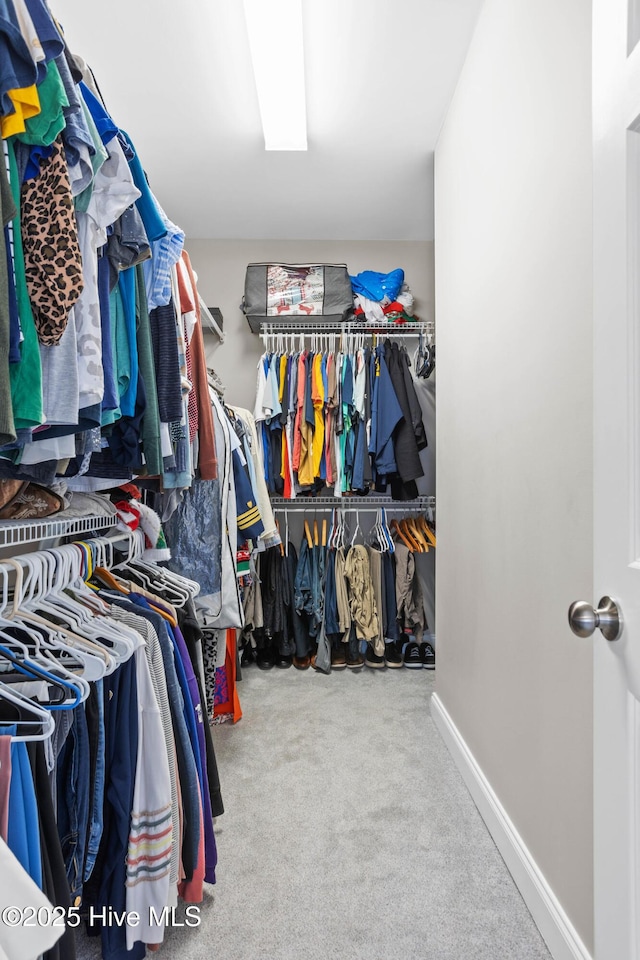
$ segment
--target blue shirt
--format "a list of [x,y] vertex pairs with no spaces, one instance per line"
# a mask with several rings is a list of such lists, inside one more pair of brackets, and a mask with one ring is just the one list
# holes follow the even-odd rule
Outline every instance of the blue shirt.
[[156,200],[150,188],[141,163],[131,140],[125,131],[120,131],[120,139],[128,161],[135,185],[141,191],[141,197],[136,200],[136,204],[144,225],[147,236],[150,242],[159,240],[166,235],[167,229]]
[[379,366],[380,374],[378,380],[377,403],[377,419],[375,461],[376,470],[379,475],[387,475],[397,472],[393,443],[393,433],[397,425],[403,418],[403,413],[396,395],[384,357],[383,348],[379,348]]
[[102,104],[82,81],[79,85],[86,105],[97,128],[100,138],[105,146],[119,133],[119,129]]
[[36,83],[37,77],[37,71],[26,42],[20,30],[19,24],[13,3],[9,0],[0,0],[0,114],[4,116],[15,113],[15,107],[8,94],[10,89],[27,87]]
[[46,63],[62,54],[64,50],[64,42],[53,20],[44,0],[26,0],[26,6],[35,28],[39,40],[45,54],[45,62],[37,64],[38,82],[42,80],[46,73]]

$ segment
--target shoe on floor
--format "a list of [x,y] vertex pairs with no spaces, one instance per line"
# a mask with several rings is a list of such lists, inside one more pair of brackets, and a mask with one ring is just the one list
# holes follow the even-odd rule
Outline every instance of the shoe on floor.
[[247,667],[255,662],[255,652],[251,646],[248,644],[241,650],[241,656],[240,663],[241,667]]
[[372,645],[368,643],[366,649],[364,662],[366,666],[376,669],[385,669],[385,656],[380,656],[375,654]]
[[403,660],[402,655],[395,642],[389,642],[385,644],[385,653],[384,657],[387,668],[401,668],[403,665]]
[[256,649],[256,663],[259,668],[265,670],[272,669],[276,662],[276,655],[272,648],[268,648]]
[[435,669],[435,650],[431,642],[426,641],[419,644],[420,653],[423,666],[427,669]]
[[282,669],[286,669],[291,667],[293,660],[292,656],[278,653],[276,657],[275,663],[276,667]]
[[311,665],[311,656],[308,654],[303,657],[294,656],[292,660],[293,665],[296,669],[303,670],[309,669]]
[[353,669],[360,669],[364,664],[364,660],[362,656],[359,651],[353,652],[347,649],[346,654],[346,667]]
[[344,669],[347,665],[347,661],[344,646],[341,642],[338,647],[332,647],[331,652],[331,665],[332,669]]
[[414,641],[410,641],[405,646],[403,654],[403,659],[404,667],[411,669],[422,669],[423,663],[420,648],[418,643]]

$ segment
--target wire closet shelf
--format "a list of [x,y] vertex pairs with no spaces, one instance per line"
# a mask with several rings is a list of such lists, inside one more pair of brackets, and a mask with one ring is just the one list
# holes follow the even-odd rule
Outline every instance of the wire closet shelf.
[[305,334],[310,337],[314,335],[332,333],[348,335],[359,334],[374,334],[392,337],[435,336],[435,321],[411,321],[401,324],[395,324],[391,322],[383,322],[379,323],[348,321],[319,321],[313,324],[307,321],[284,320],[264,321],[260,323],[260,335],[270,336],[281,334]]
[[347,497],[334,497],[330,496],[304,497],[289,499],[278,497],[271,497],[271,503],[274,511],[279,512],[285,511],[294,512],[328,512],[334,509],[361,513],[374,512],[383,507],[388,513],[424,512],[435,509],[436,503],[436,496],[421,496],[412,500],[403,501],[395,500],[385,496]]
[[71,518],[53,517],[37,520],[15,521],[0,521],[0,548],[20,546],[26,544],[57,539],[69,536],[76,536],[86,534],[94,534],[112,529],[119,520],[115,515],[91,515],[91,516]]

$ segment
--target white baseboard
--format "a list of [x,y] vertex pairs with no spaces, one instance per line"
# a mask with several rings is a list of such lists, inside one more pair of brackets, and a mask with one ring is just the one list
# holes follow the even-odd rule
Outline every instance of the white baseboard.
[[543,937],[554,960],[592,960],[591,956],[516,829],[437,694],[433,694],[431,702],[431,713],[435,723],[455,761],[476,804],[533,918]]

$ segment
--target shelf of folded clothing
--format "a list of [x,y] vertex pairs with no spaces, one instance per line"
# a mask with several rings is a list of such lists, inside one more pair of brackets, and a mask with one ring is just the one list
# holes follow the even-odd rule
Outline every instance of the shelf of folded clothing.
[[260,322],[260,333],[268,335],[282,333],[303,333],[309,336],[327,333],[354,334],[362,333],[373,334],[386,334],[395,337],[402,336],[435,335],[435,322],[418,320],[401,323],[388,322],[326,321],[314,319],[299,321],[283,318]]
[[405,501],[395,500],[387,496],[345,496],[341,497],[327,496],[309,496],[301,495],[293,499],[274,496],[269,499],[274,510],[302,510],[310,512],[317,510],[343,509],[353,511],[375,510],[383,508],[389,511],[401,512],[408,511],[420,512],[435,508],[436,502],[435,496],[420,496],[414,499]]
[[117,522],[117,518],[112,515],[89,516],[75,517],[69,516],[60,515],[36,520],[14,521],[0,521],[0,548],[18,546],[25,544],[85,534],[90,535],[104,532],[112,528]]

